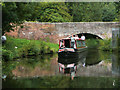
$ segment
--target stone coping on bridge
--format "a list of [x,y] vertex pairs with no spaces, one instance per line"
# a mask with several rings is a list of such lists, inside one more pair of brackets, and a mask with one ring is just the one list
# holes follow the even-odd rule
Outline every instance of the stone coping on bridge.
[[40,23],[45,24],[63,24],[67,23],[65,24],[71,23],[69,24],[74,23],[101,23],[99,24],[103,23],[106,24],[104,23],[108,24],[107,23],[111,24],[109,23],[114,24],[120,24],[120,22],[24,22],[27,23],[35,23],[42,24]]

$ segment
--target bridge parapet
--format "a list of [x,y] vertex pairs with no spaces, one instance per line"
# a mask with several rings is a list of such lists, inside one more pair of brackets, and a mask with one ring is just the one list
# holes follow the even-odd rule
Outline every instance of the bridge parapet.
[[59,36],[66,36],[74,34],[84,33],[88,33],[96,35],[102,38],[103,39],[107,38],[111,38],[112,36],[112,27],[116,24],[118,23],[116,22],[73,22],[71,23],[56,23],[56,32],[59,33]]
[[67,37],[72,35],[73,34],[87,33],[91,34],[96,35],[103,39],[110,38],[112,37],[112,28],[117,24],[119,23],[115,22],[75,22],[59,23],[52,23],[36,22],[26,22],[22,25],[24,26],[23,28],[19,27],[15,28],[14,32],[6,33],[9,35],[16,37],[22,38],[33,39],[38,40],[42,38],[43,40],[47,37],[51,39],[51,41],[55,41],[56,42],[60,39],[64,37]]

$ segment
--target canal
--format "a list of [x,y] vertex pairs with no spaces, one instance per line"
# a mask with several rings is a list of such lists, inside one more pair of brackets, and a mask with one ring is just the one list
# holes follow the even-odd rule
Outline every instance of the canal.
[[[72,56],[69,58],[59,58],[57,53],[52,55],[50,54],[37,56],[37,57],[32,56],[27,58],[23,58],[17,59],[13,61],[3,62],[2,65],[3,70],[2,71],[3,75],[2,84],[2,88],[120,88],[120,77],[119,79],[120,73],[120,57],[118,53],[117,54],[115,53],[105,52],[94,49],[90,49],[87,51],[79,54],[77,58],[74,58],[74,56]],[[74,66],[74,70],[73,71],[65,69],[62,68],[65,67],[72,67],[72,65]],[[6,77],[6,78],[3,77],[7,76]]]

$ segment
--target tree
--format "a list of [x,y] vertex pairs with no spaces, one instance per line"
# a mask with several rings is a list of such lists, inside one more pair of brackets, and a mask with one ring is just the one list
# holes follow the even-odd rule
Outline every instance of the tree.
[[45,3],[41,2],[41,7],[40,8],[42,9],[39,9],[40,13],[39,17],[38,18],[39,21],[42,22],[67,22],[72,21],[72,16],[68,13],[68,9],[64,2],[58,2],[60,3],[52,2],[47,3],[49,2],[43,2]]
[[71,2],[65,2],[65,6],[66,5],[68,9],[68,12],[72,17],[73,13],[73,4],[75,3]]
[[114,3],[104,3],[104,5],[102,9],[102,21],[114,21],[117,16],[116,10],[117,11]]
[[30,20],[33,13],[34,9],[30,3],[28,2],[21,2],[23,3],[19,2],[4,2],[2,5],[2,29],[3,35],[5,32],[9,32],[9,31],[14,29],[11,29],[17,25],[20,25],[22,23],[26,20]]
[[27,2],[4,2],[2,5],[2,17],[3,15],[2,22],[2,28],[3,34],[6,32],[10,32],[8,31],[13,30],[13,27],[17,26],[15,25],[19,25],[21,24],[25,21],[32,21],[49,22],[67,22],[72,21],[72,16],[68,13],[68,9],[64,2],[57,3],[55,2]]
[[115,2],[115,5],[117,13],[117,19],[120,23],[120,2]]
[[86,2],[88,3],[82,2],[77,3],[79,2],[76,3],[76,1],[73,6],[73,21],[77,21],[77,22],[81,21],[86,22],[97,21],[101,21],[101,17],[102,13],[101,10],[102,4],[98,2],[93,2],[95,3],[91,2],[90,3]]
[[114,21],[117,16],[116,14],[117,14],[115,6],[115,4],[111,2],[112,3],[108,2],[110,3],[100,2],[88,2],[90,3],[86,2],[75,2],[73,5],[73,21],[78,22],[83,21],[81,22],[86,22],[101,21]]

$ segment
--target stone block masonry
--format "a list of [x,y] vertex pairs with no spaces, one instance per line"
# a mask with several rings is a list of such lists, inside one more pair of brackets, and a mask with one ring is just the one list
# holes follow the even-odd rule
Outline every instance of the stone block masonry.
[[73,34],[88,33],[99,36],[100,37],[103,39],[107,38],[111,38],[112,36],[112,27],[118,23],[116,22],[75,22],[77,23],[71,22],[73,23],[60,23],[58,24],[57,22],[56,26],[56,30],[58,30],[55,32],[59,33],[59,36],[65,36]]
[[111,38],[112,36],[112,27],[113,27],[118,23],[116,22],[76,22],[54,23],[37,22],[27,22],[23,23],[21,27],[19,26],[15,28],[14,27],[14,32],[12,31],[8,33],[7,34],[12,36],[22,38],[33,39],[37,40],[41,39],[45,40],[49,38],[50,41],[56,43],[58,43],[58,41],[60,38],[67,37],[73,34],[88,33],[99,36],[100,37],[103,39],[107,38]]

